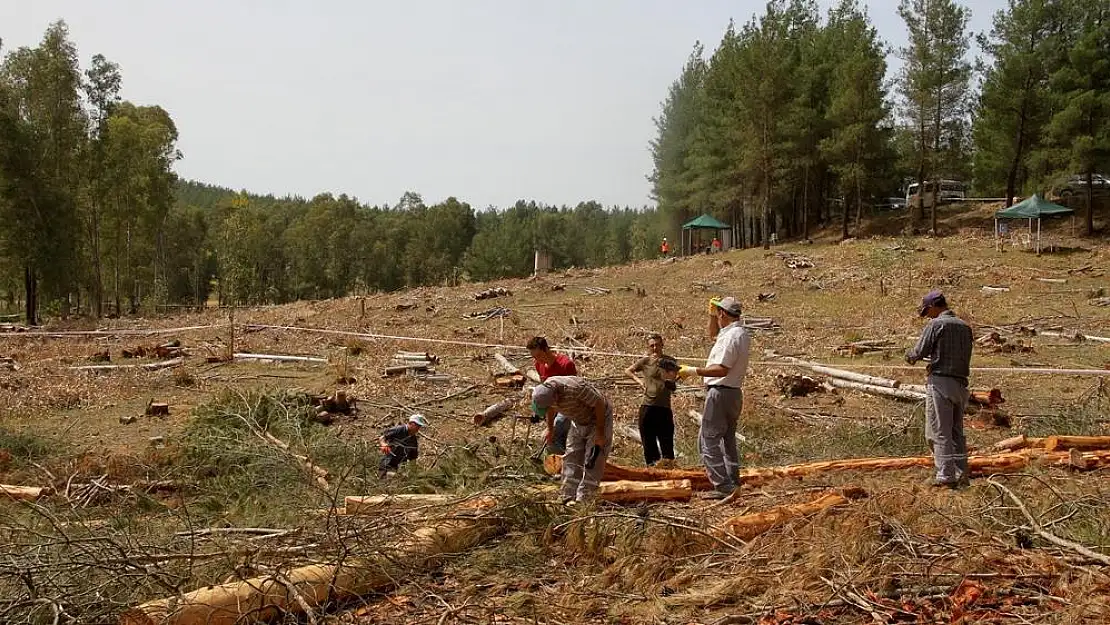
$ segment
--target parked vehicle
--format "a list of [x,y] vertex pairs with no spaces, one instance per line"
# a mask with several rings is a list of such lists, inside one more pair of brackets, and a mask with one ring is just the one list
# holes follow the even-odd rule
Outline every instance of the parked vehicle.
[[[925,181],[925,205],[931,205],[933,196],[938,198],[939,202],[960,201],[966,198],[966,186],[963,182],[956,180],[940,180],[938,186],[938,181]],[[908,185],[905,198],[905,205],[909,206],[915,203],[919,185],[915,182]]]
[[[1054,195],[1064,200],[1070,199],[1073,196],[1085,196],[1087,192],[1087,182],[1086,175],[1073,175],[1055,190]],[[1091,182],[1091,186],[1094,195],[1098,196],[1110,194],[1110,177],[1103,174],[1093,174]]]

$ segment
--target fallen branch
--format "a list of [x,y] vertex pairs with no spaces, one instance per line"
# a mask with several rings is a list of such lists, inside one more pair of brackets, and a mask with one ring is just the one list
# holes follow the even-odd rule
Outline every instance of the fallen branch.
[[47,496],[53,493],[53,489],[49,487],[21,486],[15,485],[6,485],[0,484],[0,494],[16,500],[25,501],[35,501],[42,497]]
[[792,519],[814,515],[824,510],[843,505],[855,499],[866,497],[867,493],[861,488],[848,488],[839,493],[827,493],[812,501],[798,504],[780,506],[760,512],[735,516],[725,521],[720,530],[747,541],[767,531]]
[[1057,536],[1044,529],[1035,517],[1031,513],[1023,501],[1019,498],[1009,489],[993,479],[988,479],[988,483],[995,487],[1004,494],[1016,505],[1028,522],[1032,530],[1047,541],[1053,544],[1073,551],[1093,561],[1110,566],[1110,556],[1094,551],[1083,545]]
[[289,454],[308,475],[313,478],[317,485],[326,490],[330,490],[330,485],[328,481],[330,474],[327,470],[314,464],[307,456],[301,455],[293,452],[289,444],[275,437],[268,432],[255,432],[262,438],[276,447]]

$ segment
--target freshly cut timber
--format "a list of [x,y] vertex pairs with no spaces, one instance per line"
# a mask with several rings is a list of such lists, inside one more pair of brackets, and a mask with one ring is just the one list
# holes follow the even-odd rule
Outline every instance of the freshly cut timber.
[[836,387],[855,390],[874,395],[886,396],[905,401],[920,401],[924,399],[924,394],[914,391],[901,388],[891,388],[860,383],[838,378],[831,378],[829,383]]
[[349,515],[366,513],[375,510],[379,510],[383,507],[395,504],[438,505],[460,501],[460,496],[444,494],[394,494],[392,495],[357,496],[348,496],[344,498],[344,512]]
[[1110,436],[1057,436],[1053,435],[1044,439],[1044,449],[1049,452],[1058,451],[1065,451],[1069,449],[1086,450],[1103,450],[1110,449]]
[[811,501],[797,504],[779,506],[760,512],[734,516],[723,523],[721,530],[743,540],[750,540],[767,531],[792,519],[814,515],[824,510],[843,505],[855,499],[866,497],[867,493],[861,488],[847,488],[841,492],[825,494]]
[[[647,467],[639,468],[628,467],[607,462],[603,471],[602,480],[608,482],[628,481],[645,482],[654,482],[672,480],[689,481],[693,490],[706,490],[712,487],[704,469],[660,469]],[[546,457],[544,461],[544,467],[546,472],[551,475],[558,475],[562,473],[563,456],[554,454]]]
[[1043,447],[1045,442],[1045,438],[1028,437],[1024,434],[1005,439],[996,443],[985,450],[989,452],[998,452],[1015,451],[1023,449],[1032,448]]
[[489,510],[488,500],[480,510],[471,509],[471,517],[460,514],[416,530],[385,549],[381,557],[347,560],[340,564],[314,564],[289,570],[283,575],[268,575],[199,589],[195,591],[145,603],[123,613],[119,621],[121,625],[240,625],[247,622],[267,622],[329,603],[356,598],[394,585],[398,577],[397,562],[416,569],[428,569],[441,562],[441,555],[466,551],[502,531],[504,527],[494,516],[483,514]]
[[506,413],[519,403],[522,397],[520,394],[515,394],[505,399],[489,406],[480,413],[473,416],[473,424],[481,426],[489,426],[494,422],[505,416]]
[[0,494],[16,500],[27,501],[34,501],[42,497],[53,493],[53,489],[49,487],[19,486],[17,485],[4,485],[0,484]]
[[599,486],[597,493],[599,500],[616,503],[655,501],[686,501],[690,499],[693,490],[691,480],[666,480],[646,482],[642,481],[625,481],[603,481]]

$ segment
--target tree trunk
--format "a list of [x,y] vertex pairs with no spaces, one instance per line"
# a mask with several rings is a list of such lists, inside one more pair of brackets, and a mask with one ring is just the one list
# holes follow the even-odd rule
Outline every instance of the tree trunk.
[[1086,174],[1086,179],[1087,191],[1086,195],[1087,199],[1086,226],[1086,236],[1094,236],[1094,225],[1093,212],[1094,208],[1093,191],[1093,172],[1089,169]]
[[847,198],[845,197],[842,202],[842,240],[849,238],[849,212],[847,202]]
[[721,529],[729,534],[746,541],[750,540],[767,531],[792,519],[813,515],[830,508],[843,505],[854,499],[866,497],[866,492],[858,488],[847,488],[841,493],[827,493],[810,502],[779,506],[760,512],[735,516],[725,521]]
[[38,325],[38,295],[37,291],[38,281],[35,270],[30,264],[25,267],[25,321],[28,326],[34,326]]
[[862,237],[861,229],[862,225],[862,188],[861,175],[856,175],[856,196],[857,202],[855,224],[855,237]]
[[801,220],[802,228],[802,235],[803,241],[809,239],[809,223],[808,219],[809,207],[809,197],[808,193],[809,187],[809,174],[810,166],[808,161],[804,168],[803,185],[802,196],[803,194]]
[[1027,114],[1030,84],[1031,80],[1026,80],[1026,90],[1022,96],[1022,102],[1019,114],[1019,124],[1015,141],[1015,151],[1007,177],[1006,195],[1004,205],[1007,209],[1013,205],[1013,199],[1016,194],[1017,175],[1020,168],[1023,155],[1025,139],[1025,130]]

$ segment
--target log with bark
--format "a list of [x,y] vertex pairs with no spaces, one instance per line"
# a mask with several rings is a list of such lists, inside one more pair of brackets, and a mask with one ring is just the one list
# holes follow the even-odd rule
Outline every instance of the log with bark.
[[327,364],[326,358],[303,356],[242,353],[234,353],[232,357],[236,360],[251,360],[281,362],[298,362],[320,364]]
[[865,490],[858,488],[847,488],[839,492],[827,493],[811,501],[797,504],[779,506],[760,512],[734,516],[723,523],[720,530],[743,540],[750,540],[763,533],[792,519],[814,515],[825,510],[846,504],[853,500],[868,496]]
[[1024,433],[1017,436],[1011,437],[998,442],[988,447],[985,451],[989,453],[1004,452],[1011,452],[1029,448],[1043,448],[1045,440],[1044,438],[1027,437]]
[[468,511],[469,517],[461,513],[418,529],[380,551],[379,557],[350,559],[338,564],[316,564],[290,569],[283,575],[274,574],[213,586],[207,586],[191,592],[144,603],[120,615],[120,625],[240,625],[246,622],[270,622],[288,615],[300,614],[323,605],[349,600],[394,586],[398,580],[397,561],[415,570],[430,569],[443,561],[441,556],[465,551],[504,531],[505,525],[487,508]]
[[49,487],[21,486],[17,485],[6,485],[0,484],[0,494],[12,499],[24,501],[35,501],[42,497],[47,496],[53,493],[53,489]]
[[[629,467],[607,462],[603,470],[602,480],[610,482],[625,481],[648,482],[673,481],[689,481],[693,490],[707,490],[713,488],[704,469],[663,469],[648,467]],[[551,475],[558,475],[562,474],[563,456],[551,454],[544,459],[544,467],[546,472]]]
[[90,365],[70,367],[70,370],[92,372],[106,372],[116,370],[137,369],[141,369],[145,371],[158,371],[163,369],[175,367],[183,365],[185,361],[184,357],[180,357],[165,361],[153,363],[118,365]]
[[813,372],[831,377],[831,378],[845,380],[867,385],[896,389],[900,386],[900,382],[896,380],[863,374],[809,363],[808,368]]
[[288,443],[277,438],[268,432],[256,432],[256,434],[266,441],[290,455],[307,475],[312,478],[317,485],[326,490],[330,489],[330,485],[328,481],[330,477],[330,473],[325,469],[315,464],[306,456],[294,452]]
[[522,394],[515,394],[509,397],[489,406],[480,413],[473,416],[473,424],[480,426],[488,426],[505,416],[505,414],[519,403],[522,398]]
[[924,400],[925,396],[923,393],[903,388],[891,388],[860,383],[838,378],[833,378],[829,381],[834,387],[843,388],[860,391],[868,394],[889,397],[903,401],[911,401],[915,402]]
[[621,503],[655,501],[688,501],[692,495],[693,488],[691,480],[661,480],[648,482],[642,481],[603,481],[599,486],[597,496],[599,500],[615,503]]

